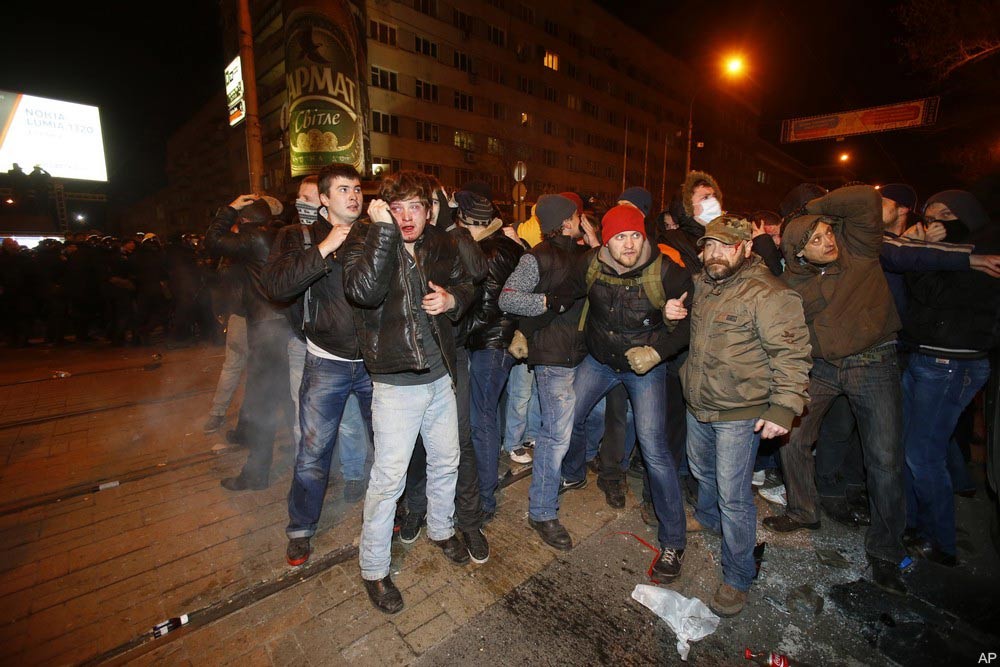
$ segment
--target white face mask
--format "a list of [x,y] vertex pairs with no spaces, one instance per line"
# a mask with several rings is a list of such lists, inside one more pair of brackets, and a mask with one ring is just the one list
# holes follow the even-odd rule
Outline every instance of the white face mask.
[[696,220],[703,225],[706,225],[722,214],[722,210],[718,200],[714,196],[707,198],[700,203],[702,210],[700,214],[695,216]]

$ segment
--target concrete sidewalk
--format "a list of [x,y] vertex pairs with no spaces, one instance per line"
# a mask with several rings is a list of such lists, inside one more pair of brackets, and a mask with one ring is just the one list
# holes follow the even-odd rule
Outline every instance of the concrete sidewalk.
[[[641,523],[634,487],[625,511],[612,510],[594,483],[563,496],[561,518],[579,546],[565,554],[543,545],[526,523],[528,478],[503,490],[497,518],[486,528],[493,552],[486,565],[453,566],[423,535],[414,545],[393,544],[393,572],[407,605],[393,617],[373,610],[360,584],[356,555],[362,504],[345,504],[340,479],[333,479],[310,563],[295,570],[284,563],[287,494],[292,454],[287,433],[279,434],[271,487],[265,491],[233,493],[219,487],[219,479],[239,471],[246,453],[225,444],[224,431],[206,437],[201,430],[222,361],[222,348],[207,346],[170,351],[146,348],[122,350],[97,344],[56,350],[0,351],[0,661],[4,664],[316,664],[639,664],[678,661],[671,630],[628,596],[643,576],[653,554],[625,532],[655,544],[655,531]],[[924,645],[865,615],[875,607],[853,604],[852,599],[882,597],[864,586],[862,533],[827,522],[819,533],[778,536],[759,531],[758,538],[769,542],[761,581],[752,589],[749,608],[692,650],[692,664],[740,664],[743,645],[788,651],[795,658],[827,664],[906,664],[904,648]],[[995,622],[997,611],[975,605],[996,585],[996,557],[985,541],[988,502],[959,499],[964,567],[954,572],[922,565],[910,577],[930,592],[912,604],[887,601],[902,631],[913,618],[948,626],[944,646],[958,636],[971,649],[995,650],[1000,644],[979,622]],[[700,534],[690,539],[682,579],[672,588],[708,601],[719,578],[719,538]],[[825,610],[816,619],[777,611],[792,588],[807,583],[826,599]],[[818,546],[839,550],[849,563],[843,571],[819,565],[813,549]],[[150,633],[155,623],[183,614],[191,616],[188,626],[155,640]],[[52,379],[52,371],[68,371],[71,377]],[[758,500],[761,518],[772,511]],[[945,582],[948,596],[933,598]]]

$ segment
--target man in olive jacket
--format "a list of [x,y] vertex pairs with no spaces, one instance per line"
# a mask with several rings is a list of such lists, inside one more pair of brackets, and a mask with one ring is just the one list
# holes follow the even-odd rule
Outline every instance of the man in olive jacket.
[[[680,373],[687,405],[687,447],[689,467],[699,483],[698,504],[689,530],[706,529],[722,535],[723,580],[709,605],[720,616],[733,616],[741,611],[755,574],[754,556],[756,516],[751,484],[754,463],[760,439],[777,437],[786,434],[808,401],[806,390],[811,363],[809,337],[803,314],[801,297],[771,274],[760,259],[752,254],[751,224],[746,220],[725,214],[710,222],[698,244],[703,247],[703,271],[695,278],[692,310],[690,354]],[[684,315],[682,298],[667,302],[667,316],[672,319]]]
[[817,440],[820,423],[835,398],[845,394],[857,421],[866,467],[872,519],[864,542],[876,585],[898,595],[906,592],[898,567],[905,554],[902,542],[905,519],[902,445],[902,399],[896,343],[900,322],[880,261],[883,231],[881,195],[871,186],[860,185],[840,188],[806,204],[805,213],[791,220],[781,241],[787,269],[782,278],[801,295],[814,359],[809,388],[811,405],[781,451],[788,501],[786,515],[766,518],[762,525],[778,532],[820,528],[812,446]]

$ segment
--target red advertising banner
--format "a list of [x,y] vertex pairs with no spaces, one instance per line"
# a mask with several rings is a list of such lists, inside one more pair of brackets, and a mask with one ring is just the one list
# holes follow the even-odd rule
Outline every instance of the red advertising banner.
[[842,137],[930,125],[935,123],[940,98],[936,96],[912,101],[870,108],[782,121],[781,141],[785,143]]

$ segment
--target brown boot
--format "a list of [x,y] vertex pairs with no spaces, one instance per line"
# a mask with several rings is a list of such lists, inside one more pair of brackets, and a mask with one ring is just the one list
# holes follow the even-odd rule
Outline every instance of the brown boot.
[[693,514],[686,516],[686,532],[701,532],[704,528],[704,527]]
[[726,583],[721,583],[716,591],[710,604],[710,609],[716,614],[721,617],[731,617],[740,613],[745,605],[747,598],[747,592],[738,590]]

